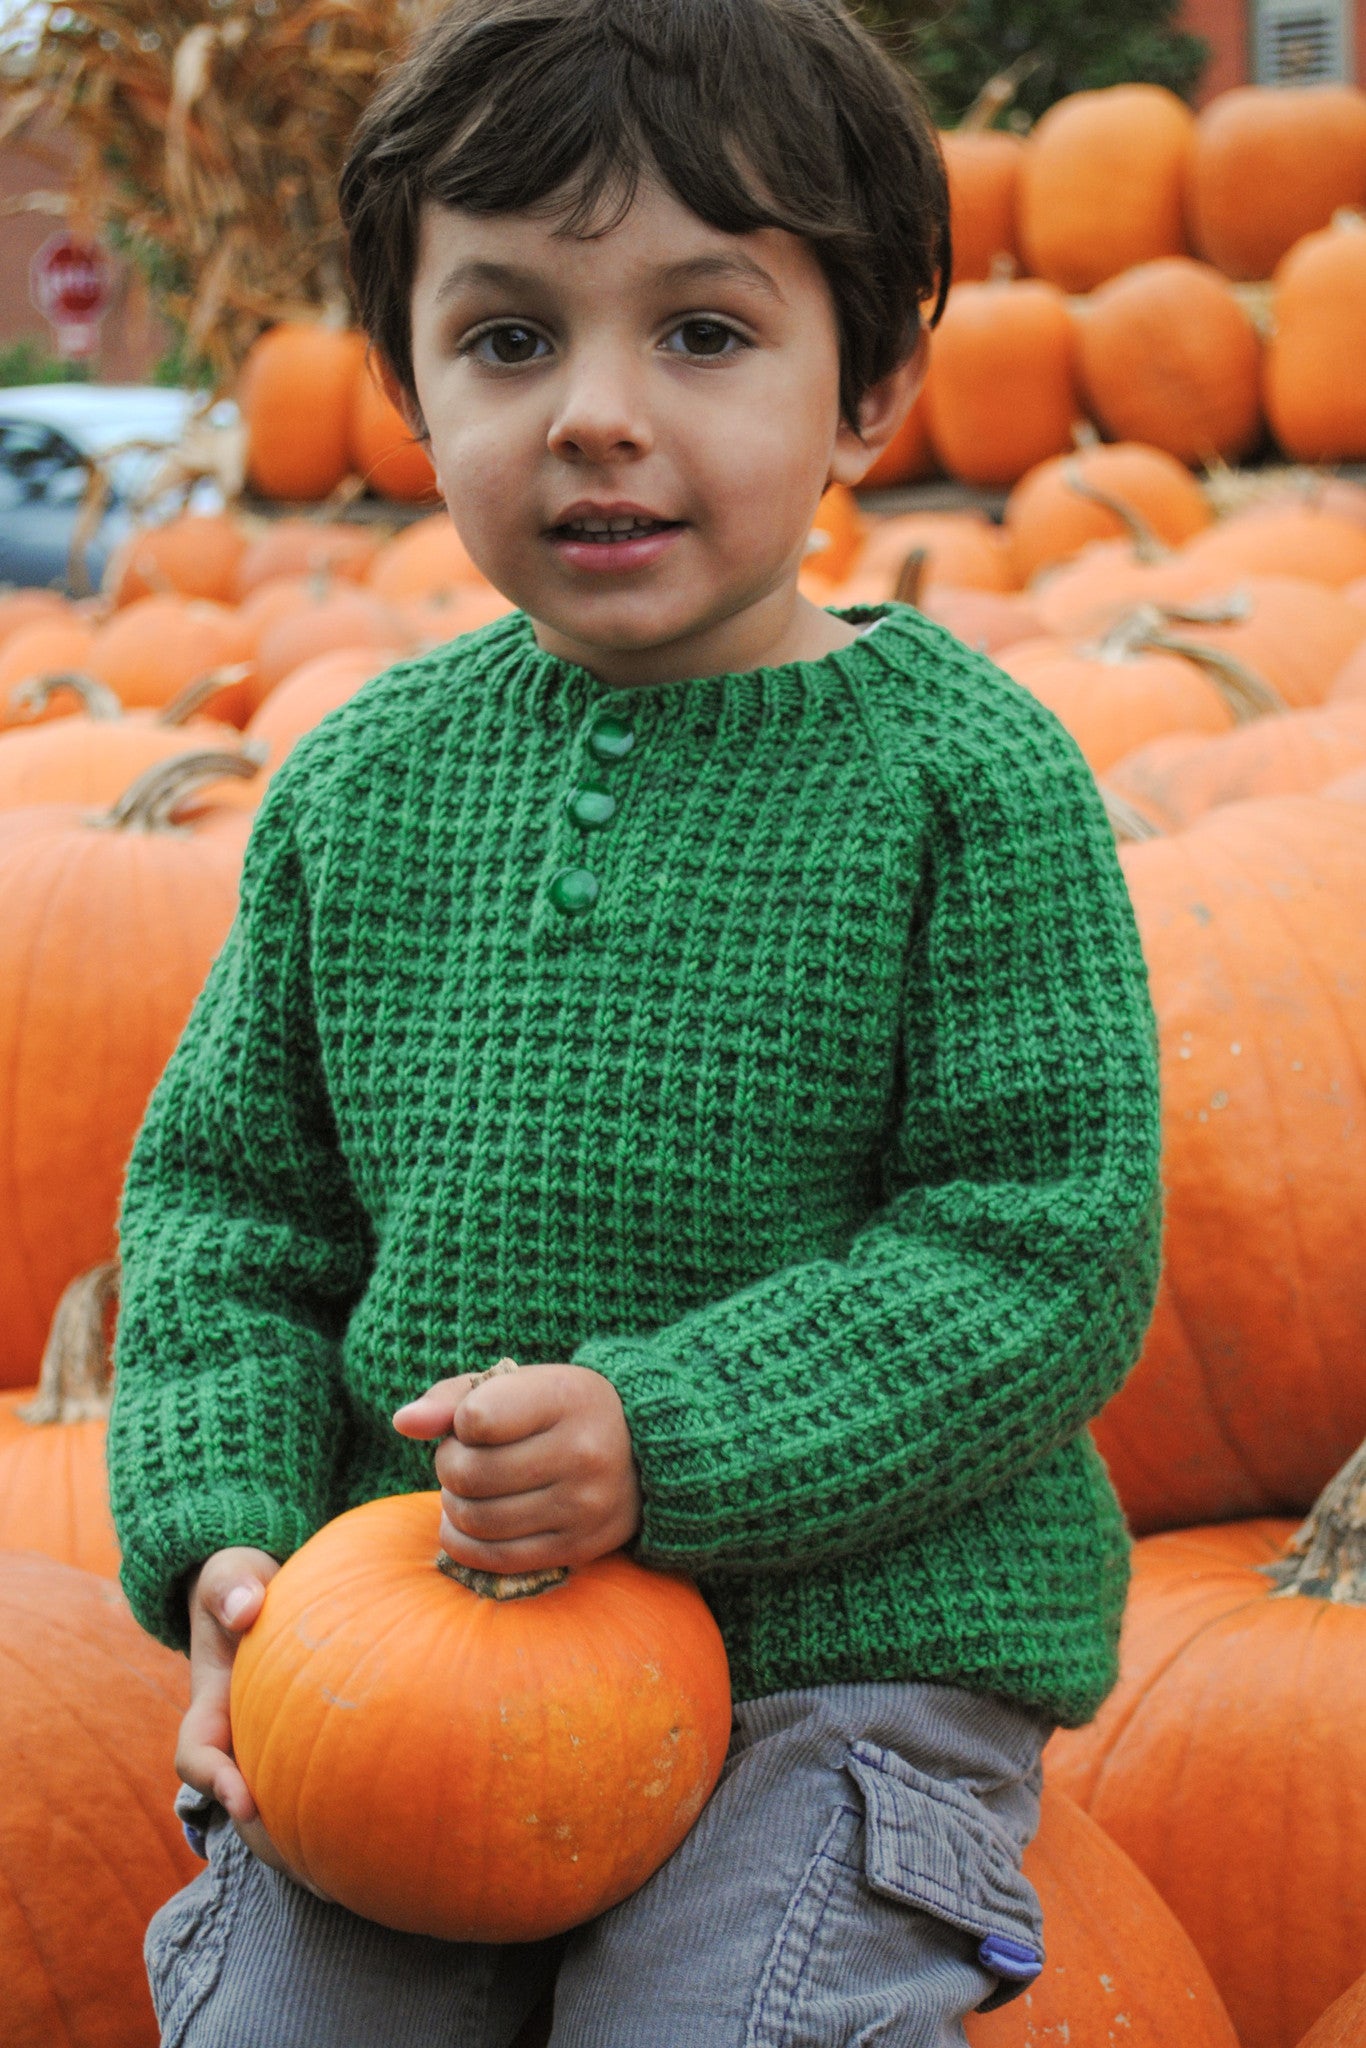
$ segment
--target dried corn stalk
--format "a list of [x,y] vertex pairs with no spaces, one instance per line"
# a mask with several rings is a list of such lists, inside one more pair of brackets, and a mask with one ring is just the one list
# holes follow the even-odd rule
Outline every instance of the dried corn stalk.
[[348,138],[378,79],[415,28],[436,11],[440,0],[77,0],[76,7],[38,0],[26,13],[30,31],[0,81],[0,137],[64,130],[82,153],[67,207],[141,263],[163,308],[184,331],[191,350],[207,359],[222,388],[230,385],[251,342],[264,326],[282,317],[347,316],[336,183]]

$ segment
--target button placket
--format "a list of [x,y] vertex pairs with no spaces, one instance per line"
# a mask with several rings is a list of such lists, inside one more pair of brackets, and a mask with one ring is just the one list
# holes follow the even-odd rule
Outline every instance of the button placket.
[[[619,801],[608,785],[609,768],[626,758],[636,743],[636,733],[630,718],[615,712],[600,712],[587,727],[586,750],[593,764],[589,774],[581,777],[564,799],[564,811],[570,823],[587,836],[604,830],[618,813]],[[601,896],[601,882],[588,866],[568,864],[555,871],[547,886],[547,898],[554,908],[567,917],[576,918],[590,912]]]

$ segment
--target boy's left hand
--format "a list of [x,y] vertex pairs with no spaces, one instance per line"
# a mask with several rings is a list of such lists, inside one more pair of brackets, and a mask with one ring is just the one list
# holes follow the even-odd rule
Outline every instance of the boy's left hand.
[[467,1374],[442,1381],[395,1413],[394,1426],[410,1438],[440,1438],[434,1465],[442,1493],[441,1545],[458,1563],[499,1574],[585,1564],[628,1543],[640,1526],[641,1492],[624,1410],[612,1383],[590,1368],[548,1362],[492,1377]]

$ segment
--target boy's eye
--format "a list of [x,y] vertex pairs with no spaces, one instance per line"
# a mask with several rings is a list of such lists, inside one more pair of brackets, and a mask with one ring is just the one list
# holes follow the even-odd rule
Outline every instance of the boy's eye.
[[482,361],[511,366],[533,361],[542,337],[528,327],[519,323],[507,323],[478,332],[467,345],[468,351]]
[[720,321],[706,318],[695,318],[681,322],[670,338],[677,337],[682,344],[681,353],[697,356],[719,356],[730,352],[730,345],[743,346],[741,337],[731,328]]

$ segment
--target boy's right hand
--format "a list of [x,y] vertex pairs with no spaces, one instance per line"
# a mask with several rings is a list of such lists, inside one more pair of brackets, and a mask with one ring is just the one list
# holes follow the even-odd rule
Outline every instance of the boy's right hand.
[[230,1714],[231,1669],[242,1637],[259,1615],[267,1584],[280,1568],[278,1560],[262,1550],[240,1545],[213,1553],[189,1582],[191,1701],[180,1727],[174,1767],[183,1782],[222,1805],[245,1842],[267,1863],[284,1868],[259,1819],[258,1810],[232,1754]]
[[239,1545],[213,1553],[189,1582],[191,1701],[180,1728],[175,1765],[182,1782],[213,1798],[227,1813],[238,1835],[259,1859],[324,1899],[328,1896],[289,1868],[270,1838],[231,1751],[230,1692],[232,1668],[241,1639],[260,1614],[267,1584],[280,1569],[279,1561],[262,1550]]

